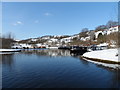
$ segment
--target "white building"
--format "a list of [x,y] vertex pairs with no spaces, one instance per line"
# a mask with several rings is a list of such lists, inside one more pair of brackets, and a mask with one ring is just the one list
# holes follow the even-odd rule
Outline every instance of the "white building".
[[109,34],[114,32],[118,32],[118,26],[114,26],[114,27],[109,28],[107,32],[107,35],[109,35]]

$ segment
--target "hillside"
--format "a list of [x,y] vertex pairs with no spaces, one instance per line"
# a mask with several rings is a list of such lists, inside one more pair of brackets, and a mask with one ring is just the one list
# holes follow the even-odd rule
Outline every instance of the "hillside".
[[81,32],[77,34],[71,35],[55,35],[51,36],[53,35],[48,35],[40,37],[34,38],[30,38],[25,40],[17,41],[18,44],[22,44],[37,45],[54,46],[63,46],[68,45],[66,46],[73,45],[81,45],[88,46],[93,44],[97,44],[106,43],[111,47],[117,47],[118,39],[118,26],[113,26],[107,29],[105,28],[93,30],[84,30]]

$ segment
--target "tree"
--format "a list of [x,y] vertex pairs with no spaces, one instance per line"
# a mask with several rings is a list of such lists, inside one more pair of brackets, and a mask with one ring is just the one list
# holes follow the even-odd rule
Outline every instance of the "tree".
[[113,26],[117,26],[118,24],[118,22],[110,20],[111,21],[108,21],[106,25],[108,29],[109,28]]
[[120,39],[119,41],[120,37],[120,30],[118,33],[118,46],[120,49]]
[[95,40],[95,32],[94,31],[90,31],[89,35],[90,33],[90,40],[92,40],[90,41]]
[[94,30],[98,31],[101,31],[105,29],[107,29],[106,25],[101,25],[95,28],[97,29]]
[[79,32],[79,36],[80,38],[83,37],[87,37],[88,36],[87,31],[88,33],[88,28],[83,28],[81,32],[80,34]]
[[119,35],[118,32],[116,32],[109,34],[107,37],[107,42],[111,44],[113,44],[119,47],[119,39],[118,41],[119,37],[118,39]]
[[106,42],[106,35],[102,35],[102,33],[99,33],[97,40],[98,43],[102,43]]
[[89,31],[88,28],[83,28],[81,32],[88,32]]
[[62,41],[62,45],[66,44],[65,43],[65,41]]
[[2,43],[2,47],[1,46],[0,44],[0,48],[7,48],[11,48],[11,44],[14,42],[15,42],[13,38],[13,37],[12,33],[7,33],[5,36],[4,34],[2,38],[0,38]]

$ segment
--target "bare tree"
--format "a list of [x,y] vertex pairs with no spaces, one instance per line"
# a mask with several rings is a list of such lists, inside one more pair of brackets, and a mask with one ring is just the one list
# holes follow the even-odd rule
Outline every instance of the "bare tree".
[[118,27],[118,46],[120,49],[120,27]]
[[79,36],[80,38],[83,37],[87,37],[88,36],[87,32],[89,31],[88,28],[83,28],[81,32],[80,34],[79,32]]
[[94,30],[98,31],[101,31],[105,29],[107,29],[106,25],[101,25],[95,28],[97,29]]
[[83,28],[81,32],[88,32],[90,30],[87,28]]
[[90,38],[91,42],[93,40],[95,40],[95,32],[94,31],[90,31]]
[[1,48],[11,48],[11,45],[14,41],[15,42],[13,38],[12,33],[8,33],[5,35],[3,35],[2,39],[1,37],[2,44]]
[[118,46],[119,41],[118,38],[118,32],[116,32],[109,34],[107,37],[107,42],[111,44],[113,44],[117,46]]
[[118,22],[110,20],[111,21],[108,21],[106,25],[108,27],[106,28],[110,28],[110,27],[118,25]]

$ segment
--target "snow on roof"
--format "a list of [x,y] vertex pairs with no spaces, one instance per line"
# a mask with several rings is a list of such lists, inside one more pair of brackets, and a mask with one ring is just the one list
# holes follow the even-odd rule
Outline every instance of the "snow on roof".
[[15,39],[15,41],[19,41],[21,40]]
[[31,47],[31,45],[27,44],[19,44],[23,47]]
[[39,39],[31,39],[31,41],[37,41]]
[[51,38],[53,39],[49,39],[54,42],[59,40],[57,39]]
[[43,45],[39,43],[35,45],[40,46]]
[[107,35],[114,32],[118,32],[118,26],[114,27],[112,27],[108,29],[107,34]]
[[108,43],[103,43],[98,45],[96,46],[108,46]]

